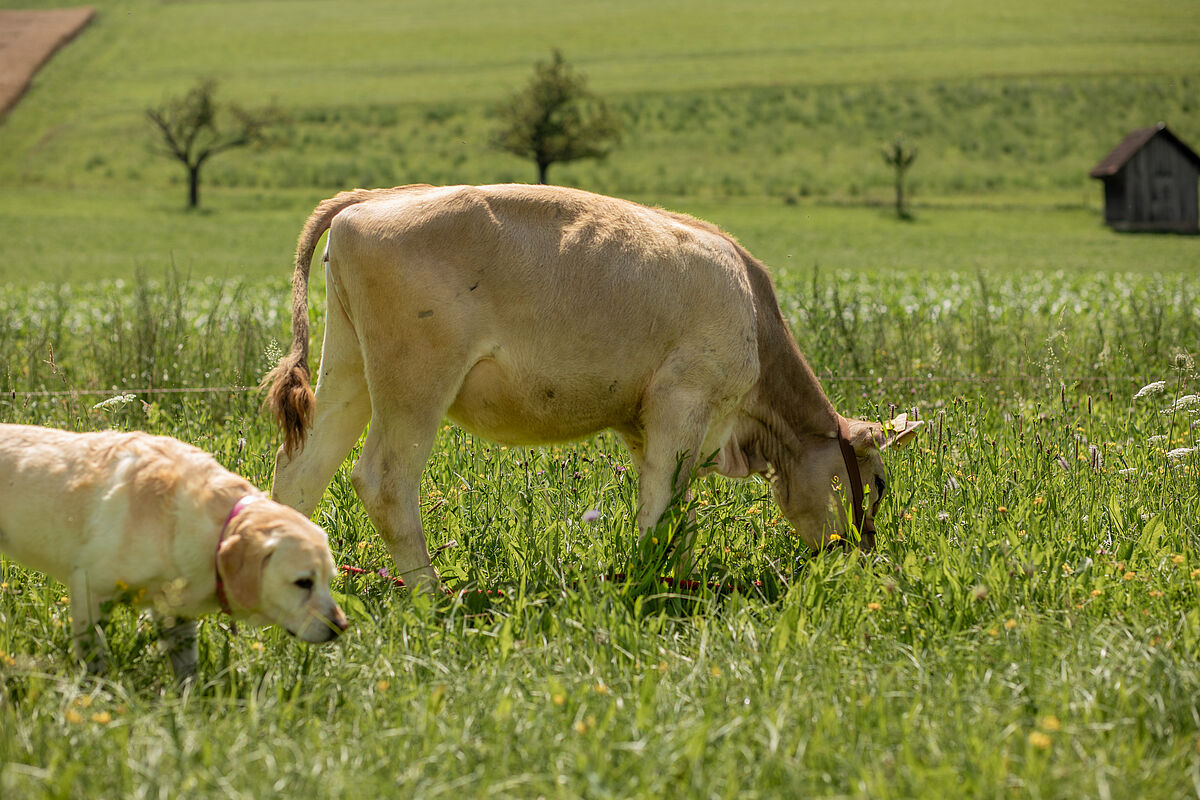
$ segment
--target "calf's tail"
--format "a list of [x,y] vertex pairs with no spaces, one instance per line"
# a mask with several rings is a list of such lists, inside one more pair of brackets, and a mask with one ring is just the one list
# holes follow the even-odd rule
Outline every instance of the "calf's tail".
[[267,390],[264,404],[274,416],[284,435],[284,452],[289,456],[302,449],[314,417],[316,401],[311,385],[308,361],[309,331],[307,300],[310,265],[320,238],[330,227],[334,218],[340,211],[387,190],[356,190],[341,193],[320,203],[308,219],[298,240],[292,287],[292,329],[293,339],[291,349],[263,379],[261,386]]

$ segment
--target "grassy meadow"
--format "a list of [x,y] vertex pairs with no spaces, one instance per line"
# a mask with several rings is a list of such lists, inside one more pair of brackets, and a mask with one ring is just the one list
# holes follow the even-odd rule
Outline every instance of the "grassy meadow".
[[[624,117],[626,137],[607,161],[554,166],[551,180],[688,211],[725,226],[773,269],[784,315],[839,411],[872,418],[904,411],[929,423],[914,446],[894,453],[873,556],[813,555],[790,538],[764,481],[700,480],[694,501],[707,576],[761,591],[690,596],[598,581],[629,566],[635,536],[636,476],[614,435],[544,448],[506,448],[445,425],[423,481],[424,523],[442,575],[455,588],[503,590],[503,598],[416,599],[368,573],[334,582],[353,628],[322,649],[211,618],[202,623],[200,681],[182,691],[173,684],[150,620],[120,611],[110,625],[111,671],[93,679],[71,660],[64,586],[0,558],[0,796],[13,797],[497,796],[502,797],[1180,797],[1200,795],[1200,367],[1200,244],[1195,237],[1114,235],[1100,224],[1100,187],[1085,174],[1130,128],[1165,119],[1185,141],[1200,145],[1200,19],[1171,2],[963,3],[606,3],[167,2],[102,2],[95,24],[47,65],[22,103],[0,122],[0,420],[82,429],[146,429],[195,443],[262,487],[269,485],[276,435],[251,388],[286,345],[290,259],[300,225],[316,201],[351,185],[527,180],[534,167],[486,147],[493,105],[557,45]],[[291,119],[277,147],[219,155],[206,170],[200,211],[184,212],[182,171],[154,153],[143,109],[212,75],[230,100],[278,104]],[[390,559],[350,487],[348,460],[316,513],[340,564],[387,570]],[[899,133],[916,144],[914,222],[896,222],[879,147]],[[319,338],[324,284],[315,278],[310,305]]]

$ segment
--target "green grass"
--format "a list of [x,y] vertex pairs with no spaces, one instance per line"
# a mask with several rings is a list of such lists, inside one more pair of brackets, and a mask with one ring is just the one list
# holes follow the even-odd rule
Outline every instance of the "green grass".
[[[553,179],[619,195],[804,198],[875,202],[888,198],[890,179],[878,147],[902,133],[922,150],[911,176],[918,199],[952,197],[1095,206],[1100,191],[1085,174],[1130,128],[1167,120],[1186,141],[1200,136],[1200,109],[1195,102],[1200,24],[1170,3],[1007,4],[1001,12],[986,3],[872,2],[847,9],[835,4],[724,3],[594,3],[568,8],[541,0],[513,5],[407,4],[355,2],[352,13],[321,3],[239,2],[233,26],[228,3],[104,3],[92,28],[45,67],[28,96],[0,127],[0,177],[12,192],[35,185],[66,191],[83,187],[128,198],[175,183],[182,204],[181,169],[155,153],[144,109],[210,75],[221,81],[224,96],[247,105],[278,103],[294,120],[277,149],[227,154],[205,168],[208,185],[265,189],[530,180],[533,166],[488,147],[492,106],[527,80],[533,62],[559,46],[626,119],[626,140],[606,162],[555,167]],[[146,204],[168,202],[155,191]]]
[[[777,273],[806,269],[914,271],[934,275],[947,271],[1005,273],[1013,269],[1118,272],[1132,270],[1188,275],[1196,269],[1196,241],[1190,237],[1117,235],[1102,226],[1098,212],[1080,208],[981,208],[971,205],[917,206],[915,222],[899,223],[888,208],[832,205],[806,201],[795,204],[740,198],[722,200],[634,194],[631,199],[690,213],[715,223],[732,233]],[[160,279],[173,268],[188,275],[234,281],[245,279],[275,281],[282,304],[292,271],[296,237],[315,204],[334,191],[262,190],[226,192],[215,201],[219,209],[188,214],[170,205],[173,198],[161,192],[135,198],[82,190],[68,193],[33,187],[18,197],[0,192],[0,225],[10,229],[0,244],[0,283],[87,283],[103,278],[128,279],[139,272]]]
[[[1200,75],[1200,24],[1170,3],[1011,4],[998,12],[988,4],[872,3],[848,9],[830,4],[695,4],[592,3],[577,8],[538,2],[477,7],[465,15],[459,3],[238,3],[234,26],[229,3],[110,2],[79,39],[49,62],[24,100],[0,123],[0,281],[76,280],[159,272],[171,263],[192,274],[225,277],[285,274],[296,231],[316,201],[346,187],[411,183],[479,183],[533,179],[533,165],[488,147],[494,103],[526,81],[533,62],[560,46],[627,121],[624,141],[608,160],[553,166],[552,181],[697,212],[736,233],[771,264],[802,249],[804,266],[906,266],[851,262],[841,238],[874,237],[892,260],[932,269],[919,237],[944,231],[964,244],[948,266],[1061,266],[1103,264],[1112,237],[1099,228],[1101,187],[1085,174],[1129,129],[1165,119],[1185,141],[1200,142],[1200,106],[1194,100]],[[143,111],[205,75],[221,80],[221,96],[248,105],[277,103],[291,119],[274,148],[223,153],[204,168],[201,215],[184,213],[184,170],[160,154]],[[884,207],[891,199],[891,176],[878,150],[899,133],[920,148],[909,179],[921,226],[889,226],[883,216],[840,209]],[[1187,244],[1111,245],[1152,251],[1145,265],[1172,270],[1195,261]],[[1051,250],[1021,239],[1027,229],[1048,234]],[[951,214],[951,208],[1021,211],[1002,215]],[[1054,246],[1055,228],[1071,231],[1072,242]],[[892,246],[917,239],[917,248]]]
[[[416,600],[369,575],[335,582],[354,627],[333,647],[304,647],[275,630],[229,632],[217,617],[202,623],[200,684],[182,694],[174,687],[147,621],[122,612],[111,625],[112,671],[93,680],[71,661],[64,587],[0,559],[0,793],[4,798],[107,796],[548,796],[1175,797],[1200,795],[1200,486],[1197,447],[1197,407],[1169,411],[1176,398],[1197,393],[1196,241],[1186,236],[1117,236],[1100,225],[1099,188],[1085,173],[1128,129],[1164,119],[1193,146],[1200,142],[1200,19],[1172,3],[740,3],[614,3],[103,3],[96,24],[47,66],[22,104],[0,124],[0,420],[81,429],[137,427],[201,445],[260,486],[268,485],[277,435],[249,391],[287,338],[287,284],[296,234],[316,201],[351,185],[529,179],[533,166],[485,148],[493,102],[525,81],[533,61],[559,46],[628,121],[625,141],[607,162],[555,166],[551,179],[693,213],[724,226],[773,268],[785,316],[839,411],[872,417],[907,410],[930,422],[915,447],[892,454],[876,557],[811,556],[789,536],[764,482],[705,479],[695,489],[704,565],[714,578],[765,581],[766,596],[676,597],[597,582],[596,576],[627,566],[633,548],[637,481],[615,436],[533,450],[494,446],[449,426],[442,431],[421,490],[426,528],[448,582],[505,590],[494,603]],[[207,168],[201,213],[184,213],[181,173],[153,153],[143,109],[209,74],[240,103],[278,102],[293,118],[282,148],[225,154]],[[389,557],[352,491],[346,463],[317,512],[340,563],[386,569]],[[889,216],[890,180],[877,149],[899,132],[917,144],[914,223]],[[1166,380],[1165,393],[1133,400],[1140,386]],[[312,285],[316,335],[324,286]]]
[[[1179,345],[1200,340],[1193,280],[1138,271],[1025,273],[1012,277],[943,271],[933,283],[916,271],[797,271],[778,275],[785,313],[840,410],[871,416],[906,408],[931,422],[918,444],[889,458],[893,491],[881,513],[878,557],[810,556],[788,533],[762,481],[703,480],[696,491],[705,569],[723,580],[765,579],[769,596],[684,599],[597,583],[594,577],[627,567],[634,537],[635,479],[616,437],[532,450],[499,447],[446,426],[426,472],[422,495],[430,544],[458,543],[438,558],[443,576],[457,586],[502,588],[507,596],[490,604],[417,601],[370,576],[335,581],[354,626],[337,645],[318,650],[271,630],[231,633],[215,618],[202,626],[200,686],[177,694],[145,622],[121,614],[110,628],[114,668],[102,681],[86,678],[70,660],[63,587],[7,561],[0,567],[0,652],[0,783],[7,796],[109,795],[185,791],[190,794],[377,793],[652,796],[681,792],[709,795],[976,796],[1096,797],[1116,787],[1138,797],[1191,795],[1200,779],[1196,709],[1200,647],[1197,452],[1168,460],[1167,450],[1197,445],[1197,406],[1166,414],[1176,397],[1197,391],[1194,356]],[[140,282],[117,285],[11,288],[0,292],[0,309],[10,324],[0,350],[16,387],[94,392],[50,397],[19,395],[0,399],[0,419],[88,429],[111,425],[167,432],[200,445],[261,486],[268,482],[276,433],[245,391],[199,396],[143,393],[131,403],[96,410],[96,401],[134,388],[244,384],[269,361],[270,338],[285,326],[268,311],[282,283]],[[349,486],[347,463],[314,518],[329,531],[337,561],[377,570],[390,560]],[[1134,391],[1154,378],[1167,381],[1165,393],[1134,401]],[[53,341],[56,368],[37,356]]]

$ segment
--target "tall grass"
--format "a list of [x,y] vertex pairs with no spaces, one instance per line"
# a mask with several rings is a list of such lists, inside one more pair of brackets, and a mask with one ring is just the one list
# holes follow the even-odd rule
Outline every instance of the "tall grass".
[[[702,480],[695,499],[704,569],[714,578],[779,587],[768,594],[676,596],[597,580],[628,563],[634,535],[637,490],[627,457],[613,436],[547,448],[504,448],[446,426],[423,478],[422,509],[431,546],[456,543],[437,556],[442,575],[456,586],[504,589],[504,598],[429,601],[397,592],[375,575],[338,577],[334,585],[354,624],[336,647],[307,648],[272,630],[232,633],[215,617],[201,625],[201,683],[181,693],[173,686],[147,621],[120,613],[110,626],[113,669],[91,680],[70,660],[65,590],[39,574],[0,560],[0,782],[6,796],[350,794],[622,796],[703,795],[978,796],[1183,796],[1200,788],[1198,552],[1196,418],[1195,289],[1186,280],[1134,274],[947,275],[932,285],[918,275],[781,273],[785,313],[841,410],[869,416],[907,409],[930,423],[914,447],[889,455],[892,489],[879,516],[880,548],[872,559],[810,554],[790,537],[763,481]],[[4,290],[0,360],[21,388],[125,392],[139,384],[252,383],[272,340],[285,334],[277,283],[230,285],[174,277],[164,282]],[[7,394],[0,402],[0,419],[77,427],[142,427],[198,443],[261,486],[269,480],[275,433],[245,394],[90,408],[95,395],[49,400]],[[386,570],[389,557],[349,486],[348,465],[338,472],[315,517],[329,532],[337,563]],[[1134,400],[1139,380],[1164,382]],[[53,343],[55,367],[38,357]]]
[[[139,274],[133,279],[80,285],[54,284],[0,288],[0,379],[11,414],[75,425],[119,417],[128,424],[144,423],[156,415],[183,413],[190,400],[202,399],[207,417],[220,420],[232,415],[251,413],[259,401],[245,389],[255,387],[281,346],[273,337],[284,322],[278,317],[279,283],[229,283],[210,278],[194,279],[173,270],[157,281]],[[114,397],[119,399],[97,409],[93,406]]]

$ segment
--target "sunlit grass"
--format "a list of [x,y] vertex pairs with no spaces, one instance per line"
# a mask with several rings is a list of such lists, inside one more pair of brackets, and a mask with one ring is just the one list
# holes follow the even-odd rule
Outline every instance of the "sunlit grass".
[[[782,275],[784,309],[840,409],[870,416],[904,408],[929,422],[918,443],[889,457],[892,490],[880,514],[880,551],[868,560],[828,553],[814,558],[789,536],[764,482],[706,478],[695,487],[702,562],[716,580],[774,580],[782,596],[649,594],[598,579],[627,565],[634,538],[636,479],[615,436],[533,450],[503,447],[445,426],[422,483],[422,509],[430,542],[444,577],[455,586],[504,590],[500,600],[417,601],[371,573],[334,581],[354,627],[331,648],[304,647],[275,630],[230,632],[214,617],[201,626],[201,683],[182,695],[174,688],[148,623],[124,612],[110,626],[114,668],[101,680],[88,679],[70,658],[64,587],[9,562],[0,562],[0,780],[7,795],[281,792],[659,796],[673,791],[717,795],[831,794],[885,796],[1028,793],[1056,797],[1189,794],[1200,780],[1198,695],[1200,643],[1197,415],[1195,366],[1181,343],[1195,340],[1195,291],[1185,282],[1146,275],[1031,274],[1019,280],[952,275],[933,286],[916,274]],[[247,393],[157,397],[93,408],[167,368],[185,382],[238,380],[263,366],[271,335],[283,336],[278,284],[133,283],[4,290],[0,303],[22,317],[0,344],[19,391],[119,386],[111,395],[1,398],[0,419],[79,428],[141,427],[195,442],[261,486],[269,482],[275,433]],[[336,561],[374,571],[392,564],[349,484],[347,463],[314,516],[330,533]],[[26,354],[48,341],[71,360],[60,375]],[[97,334],[129,326],[119,345]],[[870,374],[908,376],[901,382],[877,382]],[[156,372],[125,372],[148,359]],[[135,331],[160,331],[153,347]]]

